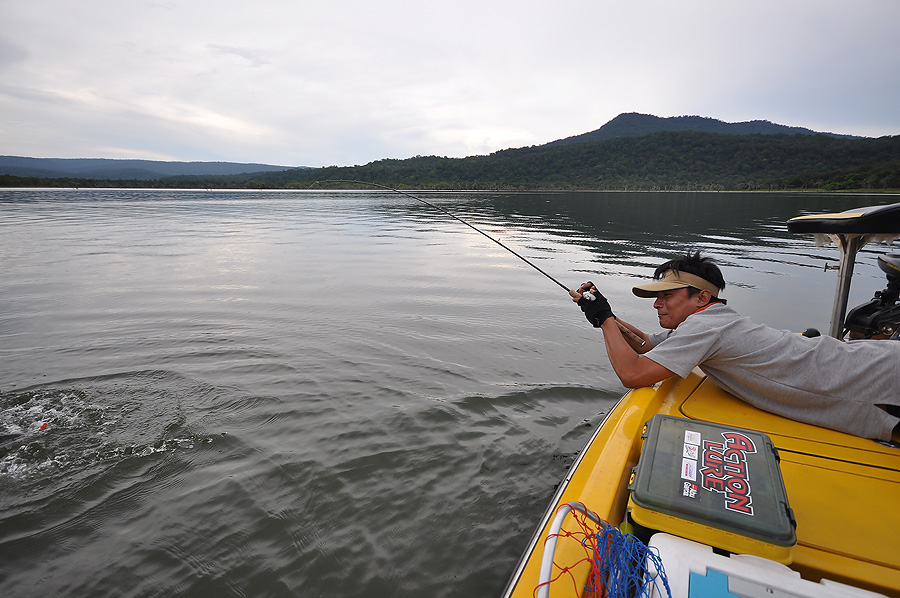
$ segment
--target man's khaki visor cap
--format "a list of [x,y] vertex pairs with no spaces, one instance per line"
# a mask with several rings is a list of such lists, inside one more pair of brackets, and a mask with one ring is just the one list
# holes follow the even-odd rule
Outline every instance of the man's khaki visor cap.
[[708,290],[713,297],[718,297],[719,289],[715,285],[700,277],[689,273],[672,270],[667,270],[661,279],[655,282],[633,287],[633,292],[636,296],[646,298],[655,298],[658,292],[689,287],[693,287],[702,290]]

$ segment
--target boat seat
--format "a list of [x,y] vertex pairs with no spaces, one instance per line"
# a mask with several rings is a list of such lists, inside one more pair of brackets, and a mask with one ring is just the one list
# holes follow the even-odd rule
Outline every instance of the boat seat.
[[869,235],[900,234],[900,203],[887,205],[856,208],[838,213],[821,214],[801,216],[790,219],[787,224],[788,231],[795,233],[804,233],[828,235],[833,234],[864,234]]
[[829,335],[839,339],[844,337],[844,326],[851,280],[857,253],[869,242],[889,243],[900,237],[900,202],[891,205],[863,207],[836,213],[800,216],[788,220],[787,227],[790,232],[813,234],[818,245],[835,244],[841,252],[838,281],[831,321]]

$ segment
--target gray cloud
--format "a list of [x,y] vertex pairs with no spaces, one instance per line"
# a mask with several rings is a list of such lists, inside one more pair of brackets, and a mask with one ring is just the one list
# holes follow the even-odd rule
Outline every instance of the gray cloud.
[[29,52],[23,47],[0,37],[0,70],[5,67],[14,63],[25,61],[29,56]]
[[106,0],[43,0],[31,3],[2,3],[3,38],[0,42],[0,153],[52,157],[135,157],[266,162],[299,165],[358,164],[381,158],[427,154],[462,156],[545,142],[595,129],[621,112],[636,111],[665,116],[697,114],[733,121],[761,119],[841,133],[871,135],[900,134],[900,38],[893,30],[900,17],[900,4],[893,0],[761,0],[751,3],[698,0],[625,3],[571,0],[560,3],[463,0],[450,4],[355,0],[328,3],[265,0],[249,5],[228,0],[155,3]]
[[257,67],[264,66],[270,62],[260,57],[253,51],[249,49],[213,44],[209,44],[209,48],[224,55],[230,55],[238,57],[245,60],[250,66]]

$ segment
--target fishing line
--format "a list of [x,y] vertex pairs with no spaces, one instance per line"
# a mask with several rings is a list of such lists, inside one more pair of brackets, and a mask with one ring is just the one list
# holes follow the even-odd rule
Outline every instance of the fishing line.
[[314,182],[313,185],[319,184],[320,182],[349,183],[364,185],[368,185],[388,190],[407,196],[428,206],[444,213],[479,233],[508,251],[529,265],[548,278],[568,292],[572,291],[568,287],[527,259],[495,238],[455,215],[446,209],[415,196],[415,195],[387,186],[374,183],[355,180],[340,180],[331,179],[327,180]]
[[[427,201],[407,192],[391,187],[375,183],[357,180],[328,179],[313,182],[309,189],[321,183],[348,183],[375,187],[391,191],[409,197],[445,214],[458,221],[482,235],[508,251],[539,272],[565,290],[571,297],[576,297],[575,292],[539,267],[497,239],[488,234],[444,208]],[[622,333],[636,342],[641,347],[647,342],[629,329],[616,319],[616,324]]]

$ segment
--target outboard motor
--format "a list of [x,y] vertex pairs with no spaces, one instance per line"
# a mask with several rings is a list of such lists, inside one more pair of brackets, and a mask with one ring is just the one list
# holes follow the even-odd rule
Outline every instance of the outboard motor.
[[900,336],[900,254],[895,253],[878,257],[877,262],[882,271],[886,273],[888,283],[886,289],[875,292],[873,299],[867,303],[857,306],[848,312],[845,322],[845,330],[849,332],[849,339],[885,339]]

